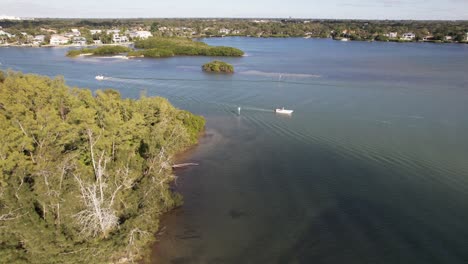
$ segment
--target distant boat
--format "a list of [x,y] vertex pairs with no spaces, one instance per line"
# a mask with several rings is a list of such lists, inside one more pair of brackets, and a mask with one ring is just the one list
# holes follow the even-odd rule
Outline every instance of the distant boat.
[[349,39],[347,38],[342,38],[341,41],[349,41]]
[[280,109],[279,108],[275,109],[275,113],[284,114],[292,114],[293,112],[293,110],[288,110],[283,107]]
[[104,76],[102,75],[98,75],[94,78],[99,81],[104,80]]

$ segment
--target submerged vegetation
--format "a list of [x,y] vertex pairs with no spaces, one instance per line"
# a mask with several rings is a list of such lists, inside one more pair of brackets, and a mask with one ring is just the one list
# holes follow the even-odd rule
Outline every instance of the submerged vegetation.
[[222,61],[218,61],[217,60],[210,62],[203,65],[202,67],[203,71],[208,72],[213,72],[228,73],[232,73],[234,72],[234,68],[232,65]]
[[77,50],[70,50],[67,52],[67,56],[71,57],[75,57],[84,54],[98,55],[102,56],[111,55],[115,55],[129,52],[131,49],[125,46],[100,46],[102,47],[92,48],[88,48]]
[[66,86],[62,78],[53,79],[35,75],[10,72],[0,79],[0,238],[0,259],[5,263],[93,263],[132,262],[146,253],[144,246],[153,241],[161,214],[180,204],[181,197],[170,190],[169,185],[174,178],[171,167],[171,159],[174,154],[195,143],[204,125],[203,118],[175,108],[165,99],[158,97],[144,97],[138,100],[122,99],[116,90],[97,90],[94,96],[91,91]]

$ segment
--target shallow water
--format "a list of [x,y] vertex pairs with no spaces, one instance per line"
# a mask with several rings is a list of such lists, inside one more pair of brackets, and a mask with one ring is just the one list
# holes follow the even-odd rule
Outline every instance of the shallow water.
[[[160,233],[150,261],[157,263],[464,263],[468,262],[468,129],[468,45],[401,43],[342,42],[314,39],[272,39],[224,38],[203,40],[210,44],[232,46],[245,50],[248,56],[240,58],[222,58],[235,66],[237,73],[233,75],[202,74],[199,66],[213,58],[189,57],[129,60],[94,58],[64,58],[65,49],[28,49],[14,48],[0,49],[0,67],[53,76],[63,74],[68,84],[94,89],[111,87],[119,90],[126,97],[138,97],[141,93],[164,96],[177,106],[205,116],[207,120],[207,133],[186,160],[199,162],[200,166],[178,170],[177,188],[185,197],[185,205],[164,218],[164,231]],[[276,115],[271,109],[282,106],[295,111],[291,116]],[[99,83],[93,79],[98,73],[111,78]],[[238,105],[243,109],[237,114]]]

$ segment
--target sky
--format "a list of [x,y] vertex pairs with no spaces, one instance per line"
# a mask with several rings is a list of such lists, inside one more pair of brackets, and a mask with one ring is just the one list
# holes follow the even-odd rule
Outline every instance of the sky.
[[233,0],[229,1],[215,0],[142,0],[123,1],[119,0],[80,0],[76,1],[62,0],[0,0],[0,15],[27,17],[78,18],[124,18],[147,17],[157,18],[162,17],[219,17],[242,18],[284,18],[288,17],[299,18],[350,19],[403,19],[426,20],[468,20],[468,0]]

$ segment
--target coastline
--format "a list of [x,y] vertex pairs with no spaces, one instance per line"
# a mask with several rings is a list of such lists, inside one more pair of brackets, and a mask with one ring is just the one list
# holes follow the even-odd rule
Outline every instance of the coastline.
[[[71,44],[63,45],[52,45],[48,44],[44,45],[39,45],[26,44],[28,45],[20,44],[0,44],[0,48],[14,47],[25,48],[88,48],[92,47],[113,46],[125,46],[129,47],[134,45],[134,42],[129,42],[125,43],[120,43],[98,44],[76,45]],[[246,38],[269,39],[279,39],[283,38],[304,39],[310,40],[319,39],[330,39],[336,41],[341,41],[341,39],[334,39],[330,37],[325,38],[321,37],[314,37],[292,36],[284,36],[280,37],[268,36],[265,37],[261,36],[248,36],[250,35],[242,36],[238,35],[232,36],[195,36],[189,37],[194,40],[198,39],[213,38]],[[374,42],[378,43],[380,42],[384,43],[388,42],[397,43],[416,43],[423,44],[421,43],[442,44],[468,44],[468,41],[456,42],[458,41],[407,41],[398,39],[381,41],[379,40],[353,40],[349,39],[349,40],[345,42]],[[139,57],[137,56],[131,56],[134,57]]]

